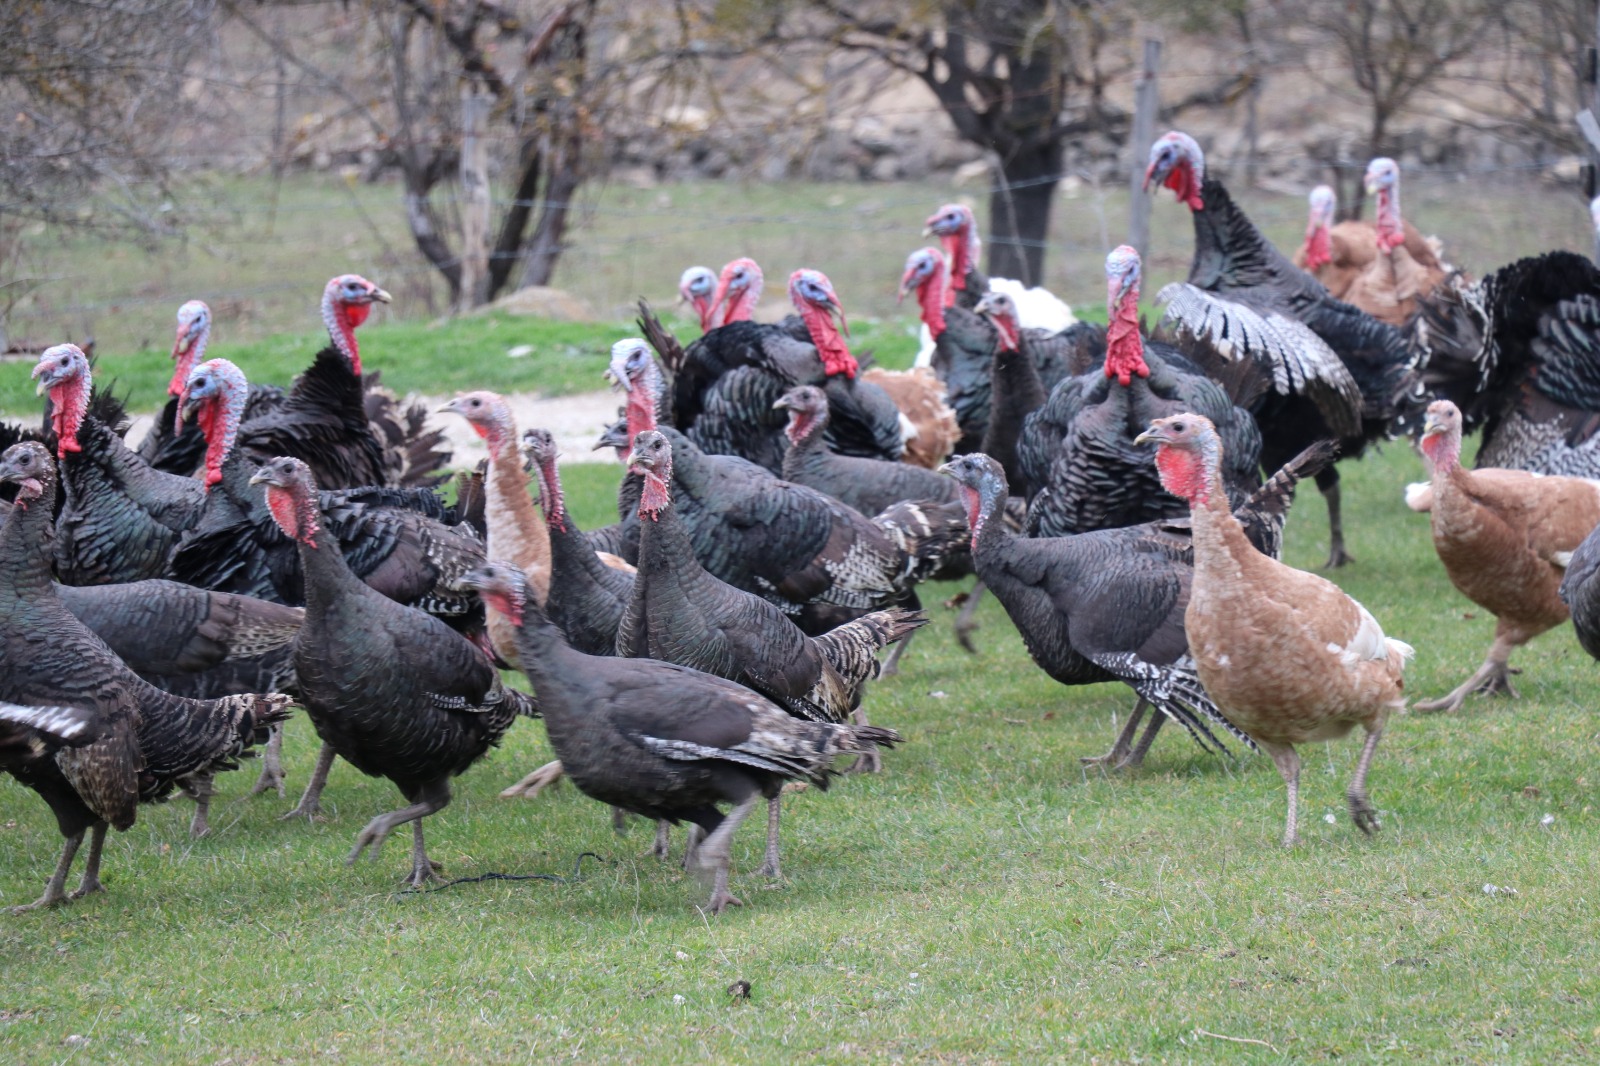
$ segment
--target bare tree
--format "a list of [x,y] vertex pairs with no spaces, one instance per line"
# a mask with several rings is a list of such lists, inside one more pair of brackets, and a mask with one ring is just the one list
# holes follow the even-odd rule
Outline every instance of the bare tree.
[[400,172],[405,215],[415,246],[448,284],[452,304],[460,302],[462,276],[455,195],[462,140],[462,86],[491,101],[486,127],[503,180],[497,223],[487,252],[488,284],[466,301],[492,298],[505,289],[547,284],[561,253],[573,198],[589,169],[583,143],[600,113],[601,85],[590,59],[589,37],[596,20],[597,0],[559,0],[555,3],[501,3],[494,0],[367,0],[358,46],[329,59],[255,17],[257,4],[222,0],[230,15],[322,91],[338,100],[367,127],[381,167],[394,167]]
[[172,170],[165,153],[166,136],[185,116],[184,78],[193,56],[204,48],[213,29],[211,0],[43,0],[0,4],[0,184],[0,213],[143,239],[171,233]]
[[[774,50],[841,49],[868,53],[927,84],[960,137],[990,152],[1000,173],[990,196],[989,272],[1035,282],[1041,277],[1055,189],[1062,177],[1066,146],[1093,133],[1122,145],[1130,132],[1131,114],[1108,98],[1109,87],[1132,71],[1132,14],[1126,7],[1097,0],[810,0],[794,5],[778,0],[762,0],[763,17],[747,17],[748,44]],[[1229,102],[1246,79],[1230,74],[1161,110],[1167,120],[1189,107]]]
[[1339,60],[1338,77],[1323,80],[1331,92],[1360,97],[1368,113],[1364,160],[1330,160],[1344,216],[1359,219],[1364,209],[1365,191],[1361,178],[1367,158],[1398,154],[1394,136],[1396,119],[1480,46],[1502,7],[1500,0],[1341,0],[1337,4],[1318,0],[1272,0],[1284,24],[1298,24],[1311,31],[1313,46],[1330,47]]

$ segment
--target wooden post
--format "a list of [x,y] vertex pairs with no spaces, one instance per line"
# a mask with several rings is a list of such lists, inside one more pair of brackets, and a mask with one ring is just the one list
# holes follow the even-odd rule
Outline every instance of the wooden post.
[[1160,41],[1147,38],[1144,42],[1142,71],[1136,85],[1135,110],[1130,143],[1130,203],[1128,241],[1144,258],[1149,239],[1150,198],[1142,189],[1144,171],[1150,147],[1156,136],[1155,127],[1159,109],[1157,77],[1161,51]]
[[460,212],[462,231],[460,285],[457,312],[464,312],[488,301],[488,243],[491,210],[486,137],[484,133],[492,101],[488,94],[480,92],[474,83],[468,82],[462,86],[462,140],[460,164]]

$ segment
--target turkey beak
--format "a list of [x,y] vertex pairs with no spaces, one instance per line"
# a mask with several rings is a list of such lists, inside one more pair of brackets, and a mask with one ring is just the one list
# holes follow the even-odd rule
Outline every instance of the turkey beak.
[[452,399],[435,409],[435,413],[460,413],[458,406],[458,399]]
[[793,404],[787,396],[779,398],[772,406],[772,410],[787,410],[792,408]]
[[1153,424],[1152,426],[1137,436],[1134,441],[1135,444],[1165,443],[1167,439],[1163,426]]
[[259,484],[275,484],[270,473],[267,469],[263,468],[254,473],[248,480],[248,484],[253,486]]
[[185,322],[177,326],[175,340],[172,352],[172,357],[175,362],[193,346],[190,337],[192,323]]
[[391,295],[384,290],[380,288],[375,287],[370,295],[372,300],[386,304],[391,303]]
[[608,367],[603,374],[604,378],[610,383],[613,388],[620,388],[625,392],[631,392],[631,385],[626,375],[618,372],[613,368]]
[[973,308],[974,313],[978,315],[988,317],[993,315],[996,309],[991,294],[985,294]]
[[1158,156],[1158,158],[1151,161],[1147,168],[1143,179],[1142,192],[1149,192],[1153,182],[1159,188],[1160,181],[1164,180],[1170,167],[1165,156]]
[[1429,414],[1425,418],[1422,435],[1424,437],[1430,436],[1444,431],[1445,426],[1433,415]]

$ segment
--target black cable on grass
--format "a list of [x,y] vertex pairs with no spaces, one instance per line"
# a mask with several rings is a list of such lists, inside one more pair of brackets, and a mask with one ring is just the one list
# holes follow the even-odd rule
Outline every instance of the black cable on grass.
[[456,879],[431,888],[415,888],[394,893],[392,897],[398,899],[442,891],[458,885],[491,881],[530,881],[537,880],[561,883],[574,883],[584,880],[581,871],[583,858],[592,858],[597,862],[606,863],[610,861],[594,852],[586,851],[577,856],[573,874],[569,876],[542,873],[521,875],[498,872],[491,872],[476,876]]

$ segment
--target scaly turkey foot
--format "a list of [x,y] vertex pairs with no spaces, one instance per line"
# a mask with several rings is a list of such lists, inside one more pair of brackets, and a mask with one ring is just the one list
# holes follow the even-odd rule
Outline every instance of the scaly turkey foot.
[[319,801],[315,798],[302,798],[301,802],[293,809],[279,817],[279,820],[289,820],[302,816],[311,822],[324,822],[328,819],[322,814]]
[[1505,694],[1515,699],[1518,695],[1510,681],[1509,674],[1519,672],[1508,667],[1506,663],[1491,660],[1486,662],[1465,682],[1440,699],[1414,702],[1411,709],[1422,714],[1454,712],[1460,708],[1469,694],[1477,693],[1492,694]]
[[1381,827],[1376,810],[1366,795],[1353,792],[1348,795],[1349,812],[1354,823],[1367,837],[1375,834]]
[[49,890],[37,900],[25,905],[17,905],[10,908],[10,913],[14,915],[20,915],[37,909],[57,907],[67,903],[70,897],[58,889],[53,896]]
[[1355,562],[1354,558],[1345,549],[1341,542],[1332,546],[1328,557],[1321,569],[1337,569]]
[[1493,671],[1474,691],[1478,694],[1497,696],[1502,695],[1512,699],[1520,699],[1520,693],[1516,690],[1511,681],[1510,675],[1522,673],[1520,669],[1501,663],[1498,670]]
[[545,788],[557,786],[564,776],[564,771],[559,759],[540,767],[500,793],[500,798],[533,797]]
[[91,894],[106,891],[97,876],[91,880],[87,875],[77,888],[68,894],[67,898],[71,900],[79,900]]
[[1136,747],[1131,744],[1132,738],[1150,706],[1142,697],[1129,716],[1126,724],[1114,743],[1113,748],[1104,755],[1080,757],[1080,765],[1105,767],[1114,770],[1135,769],[1141,766],[1155,736],[1165,721],[1165,715],[1155,711]]
[[420,889],[431,883],[441,883],[447,880],[440,873],[443,865],[425,857],[425,862],[414,865],[410,875],[401,881],[402,887],[413,889]]
[[720,915],[729,905],[743,907],[743,901],[729,893],[725,887],[714,889],[707,906],[708,911],[713,915]]

